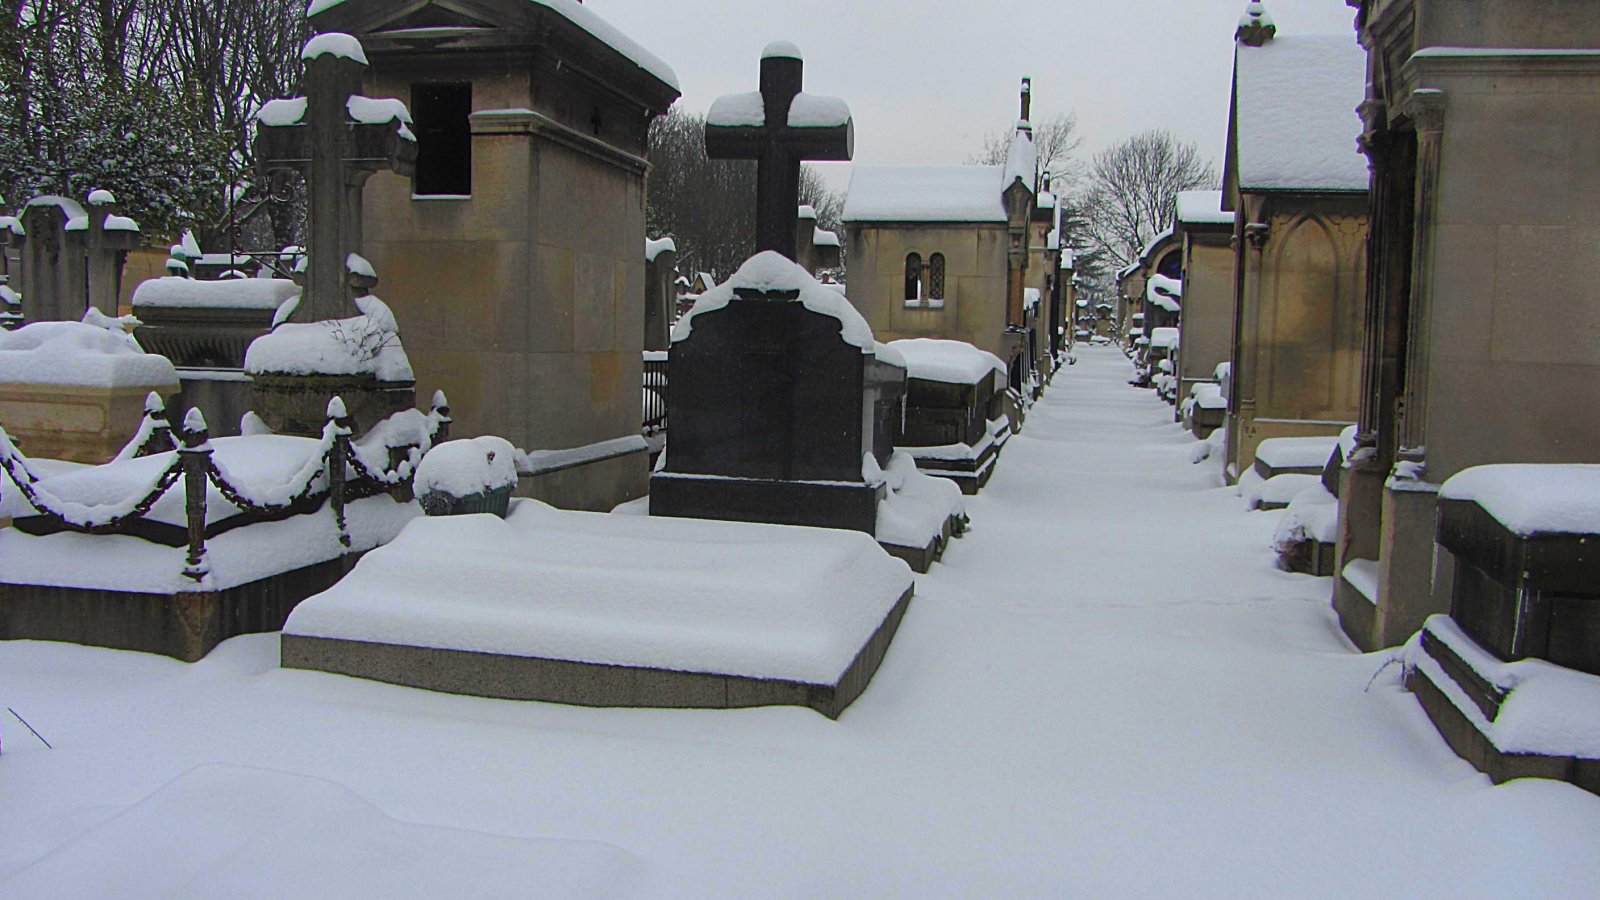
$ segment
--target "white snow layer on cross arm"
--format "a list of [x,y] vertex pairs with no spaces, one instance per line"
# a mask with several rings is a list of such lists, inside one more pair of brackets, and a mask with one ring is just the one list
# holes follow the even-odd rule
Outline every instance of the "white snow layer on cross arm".
[[1002,197],[1001,166],[856,166],[852,175],[842,218],[846,221],[921,222],[1006,222],[1007,218]]
[[764,251],[746,261],[737,272],[724,283],[701,294],[693,307],[674,326],[672,337],[674,343],[684,340],[691,334],[694,318],[724,309],[734,298],[736,289],[763,291],[799,291],[797,301],[813,312],[840,320],[842,340],[866,353],[873,353],[876,343],[869,325],[842,292],[819,282],[796,263],[773,251]]
[[296,97],[268,100],[257,113],[256,118],[261,124],[276,127],[294,125],[303,121],[307,108],[307,97]]
[[367,555],[344,581],[297,607],[284,629],[290,634],[639,667],[833,684],[913,581],[907,566],[884,553],[869,535],[841,530],[562,511],[531,500],[516,500],[507,519],[481,515],[415,519],[391,545]]
[[765,123],[764,99],[759,91],[753,91],[720,96],[712,104],[707,114],[706,122],[707,126],[730,127],[762,127]]
[[850,123],[851,113],[846,102],[837,97],[800,93],[793,99],[788,113],[787,124],[794,128],[840,127]]
[[138,307],[276,310],[285,300],[299,293],[300,289],[295,283],[286,279],[231,279],[220,281],[204,281],[171,276],[148,279],[137,286],[132,296],[132,306]]
[[676,252],[677,248],[674,239],[669,236],[658,239],[646,239],[645,250],[645,258],[647,262],[654,262],[661,252]]
[[1500,464],[1469,468],[1446,480],[1439,490],[1441,499],[1475,502],[1499,522],[1518,535],[1527,536],[1541,533],[1600,534],[1600,464]]
[[1364,101],[1368,58],[1359,44],[1346,35],[1281,35],[1260,47],[1238,46],[1235,67],[1236,142],[1238,186],[1242,190],[1289,190],[1364,191],[1369,188],[1368,166],[1355,145],[1363,127],[1355,108]]
[[[682,90],[672,67],[585,6],[578,0],[526,0],[550,9],[590,35],[613,49],[640,68],[676,90]],[[346,0],[310,0],[305,15],[310,18],[342,4]]]
[[837,247],[841,244],[840,239],[837,233],[832,231],[819,228],[813,228],[813,246],[826,246]]
[[391,98],[372,98],[353,94],[347,101],[347,112],[353,121],[365,124],[382,124],[396,120],[408,125],[412,123],[412,119],[404,102]]
[[922,338],[891,341],[888,346],[899,352],[905,360],[908,378],[959,384],[978,384],[992,373],[1006,374],[1006,366],[998,356],[962,341]]
[[1186,224],[1228,224],[1234,222],[1234,213],[1222,210],[1223,191],[1186,191],[1178,193],[1176,204],[1176,215],[1178,222]]

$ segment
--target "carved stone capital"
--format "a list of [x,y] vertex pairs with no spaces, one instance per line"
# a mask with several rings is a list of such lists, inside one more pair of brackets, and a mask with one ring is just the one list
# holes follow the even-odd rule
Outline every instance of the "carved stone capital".
[[1447,105],[1447,96],[1443,91],[1435,89],[1418,89],[1413,92],[1403,107],[1404,113],[1412,120],[1419,135],[1428,134],[1436,134],[1442,131]]
[[1259,251],[1264,247],[1270,235],[1271,227],[1268,223],[1249,223],[1244,226],[1243,231],[1252,248]]

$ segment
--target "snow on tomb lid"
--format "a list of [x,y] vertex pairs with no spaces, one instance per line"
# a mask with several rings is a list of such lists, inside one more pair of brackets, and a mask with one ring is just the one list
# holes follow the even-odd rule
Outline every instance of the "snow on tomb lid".
[[839,236],[836,232],[819,228],[813,228],[813,246],[829,246],[836,247],[841,245]]
[[224,281],[204,281],[181,277],[167,276],[143,281],[135,288],[131,303],[135,307],[222,309],[244,309],[275,310],[284,302],[299,293],[300,288],[288,279],[232,279]]
[[998,356],[961,341],[925,338],[912,338],[890,342],[888,346],[897,351],[904,358],[909,378],[957,384],[977,384],[991,373],[1006,374],[1006,365]]
[[[287,634],[628,666],[835,684],[913,581],[909,567],[880,550],[871,536],[853,531],[679,518],[567,512],[524,498],[515,502],[508,517],[464,516],[413,520],[394,542],[367,555],[340,584],[298,606],[284,627]],[[640,585],[649,583],[649,603],[640,603]],[[464,576],[482,589],[462,592]]]
[[32,323],[14,331],[0,331],[0,382],[12,384],[38,384],[116,388],[127,387],[177,387],[178,380],[175,368],[166,357],[144,352],[129,335],[87,322],[46,321]]
[[1445,481],[1438,494],[1442,499],[1474,502],[1513,532],[1524,537],[1542,533],[1583,534],[1600,534],[1600,464],[1499,464],[1468,468]]
[[308,105],[308,99],[304,97],[269,99],[256,114],[257,121],[264,125],[276,127],[295,125],[303,121]]
[[[763,251],[750,259],[724,283],[703,293],[693,307],[679,319],[672,332],[672,342],[677,343],[690,337],[695,318],[723,309],[738,296],[741,301],[750,301],[749,291],[770,295],[754,302],[798,302],[811,311],[838,319],[841,324],[841,337],[846,343],[859,348],[865,353],[872,353],[876,343],[871,328],[842,292],[819,282],[802,267],[775,251]],[[793,298],[777,296],[786,294],[794,294]]]

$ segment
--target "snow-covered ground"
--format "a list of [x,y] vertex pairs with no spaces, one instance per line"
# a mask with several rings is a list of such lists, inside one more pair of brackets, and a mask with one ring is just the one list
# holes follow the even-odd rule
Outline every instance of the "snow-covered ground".
[[968,502],[974,527],[919,584],[903,626],[872,686],[836,723],[798,707],[735,711],[597,710],[448,696],[276,667],[275,636],[240,637],[193,665],[137,654],[41,643],[0,643],[0,707],[13,707],[56,746],[49,750],[0,711],[0,894],[151,896],[260,896],[438,893],[438,877],[396,878],[400,866],[455,864],[462,895],[536,893],[650,896],[1591,897],[1600,879],[1600,799],[1557,782],[1526,781],[1495,787],[1448,751],[1389,666],[1350,649],[1328,608],[1328,580],[1275,571],[1269,544],[1280,512],[1250,512],[1221,478],[1218,459],[1190,465],[1193,442],[1151,392],[1126,386],[1129,363],[1113,348],[1085,348],[1034,409],[983,493]]

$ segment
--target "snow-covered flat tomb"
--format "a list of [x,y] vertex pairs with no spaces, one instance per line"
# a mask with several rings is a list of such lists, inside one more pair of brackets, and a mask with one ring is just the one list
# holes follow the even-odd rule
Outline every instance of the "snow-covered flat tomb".
[[748,523],[599,514],[559,510],[531,500],[517,500],[504,520],[488,515],[432,517],[413,521],[393,543],[366,556],[341,583],[299,605],[284,628],[281,654],[284,667],[319,670],[453,693],[587,705],[726,708],[768,705],[803,705],[835,717],[864,690],[882,659],[912,596],[913,580],[907,564],[890,556],[868,535],[852,531]]

